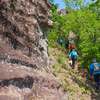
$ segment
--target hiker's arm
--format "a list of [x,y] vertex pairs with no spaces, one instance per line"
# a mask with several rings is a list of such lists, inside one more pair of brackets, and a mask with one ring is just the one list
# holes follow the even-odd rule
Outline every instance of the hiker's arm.
[[91,64],[90,67],[90,76],[92,76],[93,70],[93,64]]
[[76,53],[76,58],[78,58],[78,55]]
[[93,69],[90,69],[90,76],[92,76]]
[[69,59],[70,61],[71,55],[71,54],[70,52]]
[[78,58],[78,55],[75,51],[76,55],[76,58]]

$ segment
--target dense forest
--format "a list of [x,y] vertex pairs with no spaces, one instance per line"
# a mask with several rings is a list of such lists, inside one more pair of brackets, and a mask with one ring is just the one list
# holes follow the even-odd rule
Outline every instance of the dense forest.
[[[63,1],[66,5],[65,11],[69,13],[68,14],[60,16],[56,11],[58,8],[59,4],[54,4],[54,0],[49,0],[52,6],[52,16],[53,14],[52,20],[54,23],[54,25],[52,29],[48,35],[49,44],[50,46],[53,42],[53,45],[57,44],[57,41],[61,38],[64,42],[67,39],[70,31],[74,32],[75,36],[76,34],[75,45],[75,49],[77,52],[79,56],[78,58],[79,62],[80,60],[79,67],[84,67],[88,69],[88,71],[91,63],[92,63],[92,59],[95,58],[99,64],[100,62],[100,29],[100,17],[99,19],[100,11],[99,13],[100,5],[100,1],[98,0],[96,2],[88,3],[88,4],[84,6],[85,1],[81,0],[63,0]],[[65,48],[64,46],[61,48]],[[95,0],[91,0],[93,1]]]

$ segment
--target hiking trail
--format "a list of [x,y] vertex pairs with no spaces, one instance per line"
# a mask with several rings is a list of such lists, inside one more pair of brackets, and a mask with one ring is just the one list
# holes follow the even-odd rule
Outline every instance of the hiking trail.
[[[93,79],[93,75],[92,78],[89,73],[86,69],[80,68],[82,69],[78,68],[78,66],[79,62],[77,61],[76,60],[75,66],[75,70],[72,69],[71,66],[72,61],[70,59],[70,62],[68,57],[69,53],[67,55],[65,50],[64,50],[60,47],[61,48],[49,48],[49,53],[52,52],[52,54],[50,56],[51,61],[51,65],[50,65],[52,70],[54,71],[58,69],[58,71],[61,67],[57,59],[59,58],[56,58],[60,55],[62,55],[62,56],[65,60],[66,65],[65,66],[67,67],[63,68],[65,67],[62,68],[62,72],[57,72],[57,76],[56,74],[57,79],[62,81],[62,80],[66,79],[68,87],[65,87],[69,90],[64,93],[67,95],[68,95],[69,100],[100,100],[100,92],[99,94],[95,92],[95,84]],[[87,91],[83,90],[89,86],[91,88],[91,92],[90,93],[86,92],[88,93],[84,93]],[[54,68],[51,66],[55,66],[53,65],[57,63],[58,64],[58,68]],[[75,88],[70,88],[73,87]]]

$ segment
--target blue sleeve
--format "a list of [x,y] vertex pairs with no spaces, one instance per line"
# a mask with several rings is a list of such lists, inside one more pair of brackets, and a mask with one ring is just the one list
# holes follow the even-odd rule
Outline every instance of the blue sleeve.
[[90,74],[92,77],[93,69],[93,64],[91,64],[90,67]]
[[92,76],[93,69],[90,69],[90,76]]
[[77,59],[78,57],[78,55],[75,51],[76,57]]
[[90,69],[94,69],[94,65],[93,62],[90,66]]

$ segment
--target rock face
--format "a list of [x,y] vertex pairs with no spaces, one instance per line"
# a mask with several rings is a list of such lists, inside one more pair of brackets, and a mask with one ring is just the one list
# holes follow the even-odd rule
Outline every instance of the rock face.
[[6,64],[2,62],[0,64],[0,100],[45,100],[49,99],[52,100],[56,100],[54,99],[56,96],[57,100],[62,100],[60,99],[61,93],[59,93],[59,89],[61,85],[62,84],[53,77],[55,76],[52,76],[47,73],[43,71],[37,70],[35,70],[31,68],[27,68],[27,67],[16,64],[6,63]]
[[68,14],[70,12],[66,12],[66,9],[65,8],[57,10],[57,12],[60,16]]
[[[42,0],[44,1],[38,0],[1,0],[0,3],[0,34],[1,32],[0,39],[0,47],[2,48],[2,52],[0,56],[2,58],[7,59],[8,56],[7,55],[9,55],[9,59],[15,60],[19,60],[23,58],[23,60],[29,61],[31,62],[31,59],[37,66],[41,67],[45,67],[48,65],[49,59],[48,61],[47,46],[48,41],[46,37],[46,36],[49,31],[52,27],[53,26],[53,22],[49,19],[52,17],[51,12],[51,6],[48,1],[49,0]],[[12,52],[14,52],[13,57],[15,58],[12,58]],[[5,54],[4,52],[6,52],[6,55]],[[19,57],[21,56],[22,58]],[[30,60],[28,60],[29,58]]]
[[74,46],[76,37],[77,36],[73,33],[75,32],[70,31],[69,34],[69,36],[68,36],[70,44],[73,44]]
[[55,100],[55,98],[58,100],[66,100],[66,95],[65,98],[59,90],[61,83],[52,75],[47,73],[46,71],[49,65],[49,60],[47,51],[48,41],[46,37],[46,36],[52,27],[54,23],[50,20],[52,16],[51,13],[51,5],[50,5],[48,0],[0,0],[0,100]]

